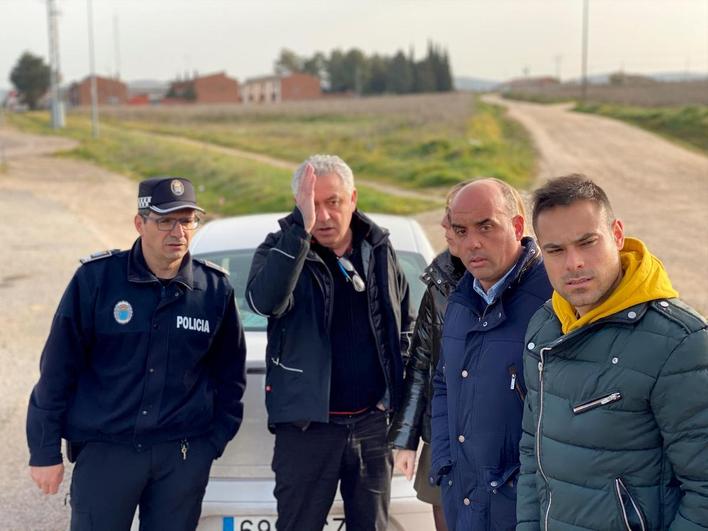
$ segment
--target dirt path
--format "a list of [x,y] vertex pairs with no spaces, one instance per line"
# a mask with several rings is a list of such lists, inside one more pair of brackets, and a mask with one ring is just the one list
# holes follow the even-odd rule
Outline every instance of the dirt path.
[[0,154],[4,153],[6,170],[0,169],[0,207],[5,215],[0,231],[3,258],[0,262],[0,351],[0,385],[4,397],[0,404],[0,430],[3,442],[0,451],[0,530],[63,530],[68,528],[68,509],[64,503],[70,479],[69,468],[59,496],[45,497],[32,485],[27,472],[27,452],[24,434],[24,425],[29,393],[38,375],[38,360],[55,308],[64,289],[78,264],[77,258],[103,249],[129,246],[135,235],[131,220],[135,209],[135,184],[123,177],[82,162],[43,156],[57,149],[70,149],[75,143],[66,139],[26,135],[0,127]]
[[490,101],[507,107],[511,117],[517,119],[530,131],[540,155],[538,181],[575,172],[584,173],[594,179],[607,191],[617,216],[625,222],[627,234],[641,238],[653,253],[662,260],[682,298],[704,313],[708,313],[708,238],[705,233],[708,222],[708,158],[673,144],[653,134],[612,119],[569,111],[569,105],[543,105],[510,101],[492,97]]

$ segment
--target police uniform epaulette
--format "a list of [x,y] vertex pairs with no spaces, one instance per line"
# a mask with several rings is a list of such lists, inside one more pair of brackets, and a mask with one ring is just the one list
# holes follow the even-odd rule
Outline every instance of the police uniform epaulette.
[[231,275],[230,274],[229,271],[222,267],[217,264],[205,259],[200,259],[194,258],[194,260],[198,262],[227,276]]
[[113,250],[108,250],[97,252],[85,257],[79,259],[80,263],[84,264],[109,257],[116,253],[120,252],[120,249],[111,249]]

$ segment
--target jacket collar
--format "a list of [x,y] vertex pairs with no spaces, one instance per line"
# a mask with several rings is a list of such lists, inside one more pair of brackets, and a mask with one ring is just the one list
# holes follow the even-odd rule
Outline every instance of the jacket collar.
[[[534,330],[529,329],[529,335],[535,339],[526,346],[537,358],[542,349],[555,348],[574,344],[575,340],[594,332],[609,324],[634,325],[642,319],[649,309],[653,302],[645,302],[628,307],[613,314],[566,333],[562,332],[562,324],[553,309],[551,300],[544,302],[543,308],[547,315],[546,319]],[[543,335],[538,335],[540,331]]]
[[[137,238],[129,252],[127,277],[129,281],[141,283],[148,282],[159,282],[158,278],[148,267],[143,254],[141,242],[141,237]],[[192,260],[189,251],[183,259],[177,274],[171,281],[180,283],[190,290],[195,288],[194,276]]]
[[456,286],[464,274],[466,270],[460,259],[452,255],[449,250],[445,250],[433,259],[430,265],[424,271],[420,278],[428,285],[437,288],[443,295],[447,296]]

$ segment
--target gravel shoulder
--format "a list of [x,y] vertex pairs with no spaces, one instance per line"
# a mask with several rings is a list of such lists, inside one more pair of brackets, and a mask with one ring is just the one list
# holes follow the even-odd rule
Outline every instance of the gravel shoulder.
[[2,362],[0,381],[4,398],[0,406],[0,426],[3,442],[0,452],[0,504],[2,515],[0,530],[62,530],[68,528],[69,510],[64,504],[70,479],[69,468],[59,495],[49,497],[42,495],[29,478],[24,428],[28,396],[38,376],[38,360],[55,310],[64,288],[78,265],[78,258],[99,250],[129,246],[134,236],[132,222],[135,200],[135,185],[127,179],[82,162],[45,156],[53,151],[73,148],[73,142],[59,138],[25,135],[0,127],[0,146],[4,147],[6,169],[0,172],[0,205],[6,214],[5,223],[0,224],[0,239],[3,243],[3,259],[0,263],[0,293],[3,303],[0,307],[0,358]]

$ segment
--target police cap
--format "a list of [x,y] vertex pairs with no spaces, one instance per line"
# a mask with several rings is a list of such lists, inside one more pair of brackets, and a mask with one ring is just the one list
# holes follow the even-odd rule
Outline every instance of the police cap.
[[175,177],[158,177],[145,180],[139,183],[138,200],[138,210],[149,209],[159,214],[164,214],[178,210],[185,209],[192,209],[204,212],[204,210],[196,204],[196,196],[194,188],[192,184],[188,179]]

